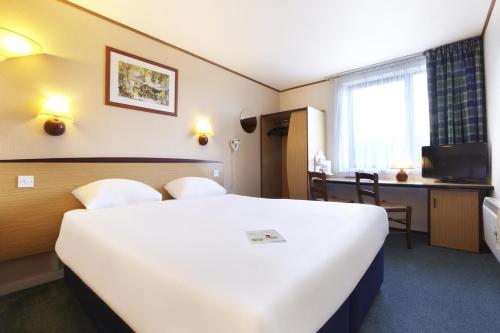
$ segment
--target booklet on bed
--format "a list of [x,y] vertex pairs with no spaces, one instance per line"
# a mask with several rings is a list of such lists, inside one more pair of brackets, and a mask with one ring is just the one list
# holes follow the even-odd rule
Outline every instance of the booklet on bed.
[[286,242],[286,240],[275,230],[255,230],[251,231],[246,231],[247,236],[249,240],[252,244],[270,243],[277,242]]

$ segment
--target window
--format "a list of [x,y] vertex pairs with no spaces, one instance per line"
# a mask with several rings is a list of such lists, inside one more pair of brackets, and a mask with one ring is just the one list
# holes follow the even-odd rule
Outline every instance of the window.
[[413,59],[342,77],[337,80],[337,92],[335,138],[336,172],[349,172],[360,170],[381,171],[390,168],[391,162],[402,159],[410,159],[415,168],[420,168],[421,160],[421,147],[429,144],[430,132],[427,93],[427,78],[424,57]]

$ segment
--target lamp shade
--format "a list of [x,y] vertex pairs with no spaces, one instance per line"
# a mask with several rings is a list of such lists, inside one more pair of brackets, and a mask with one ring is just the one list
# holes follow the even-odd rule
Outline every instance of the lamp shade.
[[214,134],[211,126],[207,119],[200,119],[197,123],[195,131],[195,134],[202,135],[208,135],[213,136]]
[[392,169],[412,169],[414,166],[412,162],[409,157],[403,156],[402,157],[398,157],[393,159],[390,164],[389,167]]
[[69,108],[69,103],[65,98],[58,96],[54,96],[47,99],[37,116],[47,116],[57,118],[61,118],[73,122],[74,120],[73,116]]
[[31,55],[42,53],[42,48],[40,44],[33,40],[21,34],[15,32],[11,30],[0,27],[0,61],[8,58]]

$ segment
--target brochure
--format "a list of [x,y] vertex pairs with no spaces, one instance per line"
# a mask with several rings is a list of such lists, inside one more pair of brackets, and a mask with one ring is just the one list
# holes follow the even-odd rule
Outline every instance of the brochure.
[[275,230],[254,230],[252,231],[246,231],[247,236],[250,242],[250,243],[255,244],[272,243],[279,242],[286,242],[286,240]]

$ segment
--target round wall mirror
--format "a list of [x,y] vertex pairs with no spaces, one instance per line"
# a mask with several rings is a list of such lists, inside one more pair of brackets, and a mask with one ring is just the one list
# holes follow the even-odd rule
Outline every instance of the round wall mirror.
[[255,131],[257,124],[257,117],[253,114],[246,110],[244,108],[240,114],[240,122],[241,126],[245,132],[249,133],[253,133]]

